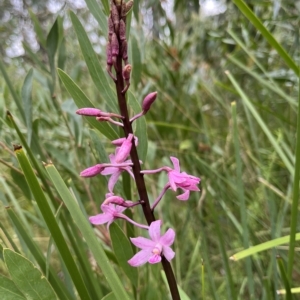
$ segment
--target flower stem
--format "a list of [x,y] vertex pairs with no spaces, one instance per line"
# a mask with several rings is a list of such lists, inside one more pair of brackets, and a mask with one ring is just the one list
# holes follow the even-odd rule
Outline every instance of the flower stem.
[[[136,184],[140,199],[143,199],[142,208],[148,225],[150,225],[155,219],[154,215],[151,209],[147,191],[144,179],[143,174],[141,174],[141,167],[137,151],[134,141],[132,139],[132,146],[130,154],[133,164],[132,168],[135,179]],[[118,54],[116,63],[117,67],[116,74],[117,79],[115,82],[119,106],[120,110],[120,114],[124,117],[123,122],[124,126],[123,127],[126,138],[130,133],[133,134],[133,131],[129,117],[125,94],[121,92],[124,90],[124,82],[122,74],[122,57]],[[166,276],[169,286],[170,290],[173,300],[180,300],[180,297],[176,281],[170,262],[163,257],[162,258],[162,263]]]

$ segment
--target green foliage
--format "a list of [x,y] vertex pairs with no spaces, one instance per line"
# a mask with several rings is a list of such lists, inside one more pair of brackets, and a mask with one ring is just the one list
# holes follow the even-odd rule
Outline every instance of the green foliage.
[[[169,190],[157,210],[157,216],[163,216],[165,228],[172,227],[176,232],[174,268],[182,299],[278,299],[277,290],[291,298],[296,293],[300,274],[299,253],[295,249],[295,241],[299,241],[298,213],[299,137],[300,130],[297,126],[299,95],[298,77],[299,43],[297,36],[299,28],[299,10],[293,0],[268,2],[254,1],[228,3],[226,13],[204,18],[199,9],[199,1],[174,1],[173,14],[177,21],[167,19],[163,1],[134,1],[129,58],[133,66],[133,76],[128,97],[131,115],[139,112],[142,99],[149,92],[158,90],[158,98],[147,115],[137,121],[134,130],[139,139],[138,149],[144,168],[154,169],[168,164],[171,154],[180,158],[181,169],[202,178],[201,195],[196,193],[184,204]],[[134,234],[121,222],[111,225],[111,242],[105,226],[91,227],[87,220],[88,216],[97,214],[106,192],[107,179],[102,177],[84,179],[79,177],[80,171],[96,163],[108,161],[108,154],[114,150],[109,141],[121,135],[113,126],[77,116],[75,109],[88,106],[118,112],[113,83],[104,71],[106,63],[103,38],[107,38],[108,1],[85,1],[97,23],[87,19],[85,12],[70,12],[72,28],[62,28],[62,19],[68,20],[69,14],[62,12],[45,24],[37,14],[30,12],[40,48],[36,53],[24,42],[24,58],[0,61],[0,144],[1,148],[0,207],[0,299],[25,299],[25,294],[6,261],[9,254],[37,275],[36,284],[61,299],[160,299],[169,293],[159,265],[131,269],[125,262],[134,254],[127,238]],[[146,177],[150,200],[157,197],[165,183],[165,176]],[[130,178],[123,178],[117,187],[121,195],[130,195],[134,201],[137,197]],[[11,144],[21,144],[25,150],[15,156]],[[133,212],[136,221],[144,222],[137,207]],[[147,27],[150,18],[155,26]],[[286,247],[290,240],[291,245],[289,254]],[[235,110],[231,111],[233,101]]]

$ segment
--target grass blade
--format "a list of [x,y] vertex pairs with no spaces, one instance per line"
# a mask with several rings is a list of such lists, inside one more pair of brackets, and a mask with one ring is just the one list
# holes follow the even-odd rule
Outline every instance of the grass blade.
[[[246,258],[247,257],[272,248],[275,247],[280,246],[280,245],[289,243],[290,238],[290,234],[286,236],[282,237],[265,242],[252,247],[241,251],[237,253],[236,253],[229,258],[234,261],[235,261]],[[297,233],[295,237],[295,241],[299,241],[300,239],[300,233]]]
[[293,60],[284,49],[277,41],[274,37],[256,16],[247,5],[244,1],[240,0],[232,0],[239,9],[246,17],[264,37],[268,42],[278,53],[289,67],[290,68],[294,71],[297,76],[299,77],[299,69],[295,62]]
[[[246,206],[244,190],[242,178],[242,163],[240,153],[240,149],[238,133],[237,117],[236,108],[236,103],[234,102],[230,104],[232,108],[233,128],[233,134],[235,153],[236,169],[237,187],[237,191],[240,204],[240,213],[243,232],[243,244],[244,248],[249,248],[249,236],[247,220],[247,208]],[[248,280],[247,279],[249,289],[250,299],[254,299],[254,286],[252,269],[251,264],[251,259],[247,257],[245,264]]]
[[130,299],[123,286],[119,278],[112,267],[100,243],[99,243],[91,226],[87,219],[83,215],[79,207],[74,200],[74,199],[60,175],[56,169],[52,164],[47,164],[46,169],[52,182],[63,200],[69,211],[75,223],[76,224],[80,224],[80,229],[87,243],[97,262],[105,276],[109,284],[117,299]]
[[58,250],[66,266],[80,297],[83,299],[91,299],[83,280],[68,246],[55,218],[45,195],[40,186],[38,181],[28,160],[27,157],[21,147],[16,147],[15,152],[16,156],[23,171],[28,184],[38,205],[39,209],[52,236]]

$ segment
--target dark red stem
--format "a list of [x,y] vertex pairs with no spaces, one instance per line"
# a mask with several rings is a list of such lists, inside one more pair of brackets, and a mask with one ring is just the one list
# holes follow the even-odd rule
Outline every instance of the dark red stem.
[[[143,174],[140,173],[141,167],[136,147],[133,140],[130,154],[133,165],[132,169],[134,174],[136,184],[140,199],[143,200],[142,206],[143,212],[149,226],[155,219],[154,215],[151,209],[144,179]],[[117,79],[116,83],[115,81],[119,107],[120,109],[120,114],[124,117],[123,121],[124,127],[123,127],[126,138],[131,132],[133,135],[133,132],[129,117],[125,94],[121,93],[124,88],[124,81],[122,75],[122,59],[119,55],[117,58],[117,67],[118,73],[116,71]],[[176,281],[171,265],[168,260],[162,257],[162,263],[166,276],[169,286],[170,290],[173,300],[180,300],[180,297]]]

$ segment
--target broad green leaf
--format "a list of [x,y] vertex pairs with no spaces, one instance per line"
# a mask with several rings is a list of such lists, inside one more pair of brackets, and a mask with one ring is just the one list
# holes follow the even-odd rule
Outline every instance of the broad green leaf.
[[30,15],[30,17],[33,22],[34,27],[37,38],[39,43],[44,47],[46,47],[46,41],[44,33],[42,28],[37,17],[36,16],[32,11],[31,9],[28,9],[28,11]]
[[26,42],[23,42],[22,44],[24,49],[26,52],[26,53],[35,64],[42,70],[48,74],[50,74],[50,72],[47,68],[44,62],[40,60],[36,52],[35,54],[30,47]]
[[48,173],[51,180],[66,206],[79,230],[80,230],[90,250],[93,254],[97,262],[108,282],[117,299],[122,299],[124,300],[131,299],[126,292],[122,283],[119,277],[114,270],[109,260],[106,255],[102,246],[97,239],[91,225],[85,217],[81,211],[79,207],[71,193],[58,172],[55,167],[51,164],[47,164],[46,169]]
[[21,292],[25,295],[27,299],[44,299],[51,300],[58,299],[54,291],[48,281],[43,275],[29,260],[13,251],[9,249],[4,249],[3,252],[5,263],[12,279]]
[[94,147],[97,152],[100,164],[101,163],[108,163],[109,161],[108,155],[107,154],[105,148],[102,143],[100,137],[95,130],[91,129],[90,132],[91,139]]
[[57,67],[63,70],[64,68],[65,63],[67,58],[66,46],[66,42],[64,37],[63,37],[60,43],[58,52]]
[[137,39],[133,36],[131,36],[131,48],[132,54],[131,52],[132,64],[133,69],[132,76],[135,88],[139,84],[141,76],[142,65],[141,64],[141,56],[139,47]]
[[109,82],[106,75],[103,71],[103,67],[107,64],[103,61],[103,66],[100,64],[95,52],[89,39],[82,25],[75,14],[72,12],[70,12],[71,20],[77,36],[80,46],[83,55],[88,68],[89,72],[94,83],[101,94],[101,96],[110,109],[114,112],[118,112],[118,108],[115,95],[113,91],[110,87]]
[[59,35],[58,20],[59,16],[55,21],[47,37],[46,46],[49,62],[52,78],[52,82],[50,85],[50,89],[51,93],[53,93],[55,89],[55,80],[56,76],[55,67],[55,56],[57,49],[59,41]]
[[80,297],[84,299],[91,299],[89,294],[77,267],[69,247],[68,246],[59,226],[56,220],[45,195],[41,188],[37,178],[24,152],[21,147],[15,147],[15,153],[30,188],[38,205],[39,209],[50,232],[57,248],[66,266],[76,288]]
[[[0,71],[1,71],[8,88],[15,102],[19,112],[21,116],[23,121],[25,122],[25,114],[22,106],[21,101],[15,90],[11,81],[7,74],[3,63],[1,59],[0,62]],[[10,107],[7,108],[10,109]]]
[[32,133],[32,97],[31,95],[32,89],[33,69],[30,69],[25,78],[22,88],[22,98],[25,115],[27,130],[27,142],[30,146],[31,143]]
[[[102,32],[103,36],[106,37],[108,33],[107,23],[107,19],[106,15],[110,14],[109,13],[109,9],[108,5],[104,5],[106,16],[103,12],[102,7],[98,4],[96,0],[85,0],[86,3],[88,8],[95,18],[100,26],[100,28],[99,28]],[[107,2],[107,0],[102,0],[102,4],[104,2]]]
[[[139,137],[138,138],[138,145],[137,149],[139,156],[140,160],[144,162],[146,158],[148,145],[147,126],[146,122],[145,117],[140,117],[140,118],[135,121],[134,121],[133,125],[136,129],[134,132],[135,136]],[[136,114],[142,111],[140,105],[132,93],[129,90],[128,95],[128,104],[132,109],[135,115]]]
[[[44,255],[33,239],[32,236],[18,217],[10,207],[6,209],[9,216],[17,231],[22,238],[31,254],[35,259],[41,269],[45,274],[46,270],[46,259]],[[71,298],[67,295],[67,291],[65,287],[61,281],[58,277],[54,269],[50,265],[48,279],[53,288],[58,296],[60,300],[66,300]]]
[[[60,78],[64,84],[67,90],[73,99],[76,104],[78,108],[89,107],[95,107],[92,103],[84,93],[74,81],[62,70],[58,69],[58,73]],[[95,118],[91,117],[85,117],[86,120],[90,125],[98,130],[109,139],[111,140],[119,138],[117,133],[110,125],[105,122],[98,122]]]
[[114,252],[120,266],[123,270],[126,275],[134,286],[137,287],[138,281],[138,273],[137,268],[135,268],[129,265],[127,261],[131,258],[133,257],[134,253],[131,244],[125,234],[121,229],[116,223],[112,223],[109,228],[110,232],[110,235]]
[[24,300],[26,299],[20,291],[16,286],[14,282],[8,278],[0,274],[0,299],[3,300]]

